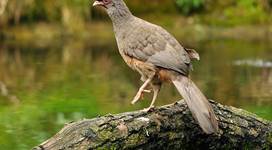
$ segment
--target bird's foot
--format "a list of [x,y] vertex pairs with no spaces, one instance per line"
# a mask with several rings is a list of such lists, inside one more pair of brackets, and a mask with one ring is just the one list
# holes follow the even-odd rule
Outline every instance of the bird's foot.
[[152,91],[150,90],[139,90],[136,95],[133,99],[131,103],[131,104],[135,104],[140,98],[143,98],[144,91],[145,93],[149,93]]
[[141,111],[146,112],[150,112],[154,111],[155,107],[156,106],[151,105],[153,106],[149,106],[148,108],[145,108]]
[[151,93],[151,90],[143,90],[143,92],[147,93]]

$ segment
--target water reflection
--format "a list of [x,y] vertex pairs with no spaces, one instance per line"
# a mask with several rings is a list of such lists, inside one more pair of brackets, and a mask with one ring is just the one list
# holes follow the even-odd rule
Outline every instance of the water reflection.
[[[266,102],[267,103],[271,102],[272,88],[272,62],[259,59],[255,60],[249,59],[246,60],[239,60],[234,62],[234,66],[235,65],[243,67],[253,67],[260,68],[260,72],[257,77],[253,77],[253,80],[245,85],[241,90],[241,96],[250,100],[253,101],[256,99],[259,101],[255,101],[256,103],[260,105]],[[250,73],[247,73],[247,76],[250,76]],[[249,96],[248,93],[249,90],[251,94]]]
[[256,67],[261,68],[272,68],[272,62],[270,61],[265,61],[261,59],[254,60],[250,59],[246,59],[248,60],[238,60],[234,62],[234,65],[241,66],[245,65],[248,66]]
[[[102,43],[96,41],[92,42],[84,42],[73,40],[69,40],[55,45],[39,46],[27,45],[29,46],[16,46],[16,44],[4,43],[0,48],[0,126],[2,130],[0,132],[0,142],[4,149],[27,149],[49,137],[62,127],[64,123],[74,120],[78,120],[84,118],[90,118],[100,114],[113,113],[135,110],[147,106],[149,102],[143,100],[135,106],[131,106],[129,102],[134,95],[140,84],[139,75],[128,68],[124,63],[118,53],[114,40]],[[246,66],[241,64],[256,64],[250,61],[242,61],[255,58],[264,62],[271,62],[272,58],[272,51],[270,45],[264,42],[254,43],[242,41],[215,39],[217,40],[205,41],[200,42],[193,47],[199,51],[201,56],[201,62],[194,62],[194,70],[191,75],[193,79],[201,88],[208,97],[216,100],[224,104],[232,105],[250,110],[258,114],[258,110],[249,108],[259,105],[261,109],[267,108],[267,111],[260,113],[261,116],[272,120],[271,112],[272,104],[272,78],[271,67],[264,67],[257,62],[258,67]],[[172,85],[165,84],[156,104],[161,105],[171,103],[181,98]],[[146,95],[145,100],[151,97]]]

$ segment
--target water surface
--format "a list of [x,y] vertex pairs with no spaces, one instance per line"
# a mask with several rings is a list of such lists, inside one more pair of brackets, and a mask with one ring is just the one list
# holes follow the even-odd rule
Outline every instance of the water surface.
[[[0,149],[29,149],[53,135],[57,131],[66,123],[75,120],[79,120],[85,118],[90,118],[109,113],[116,113],[141,109],[148,106],[150,101],[150,96],[145,96],[144,100],[133,106],[129,104],[141,83],[139,75],[127,67],[118,53],[114,39],[107,41],[100,42],[100,39],[92,40],[85,42],[69,39],[70,40],[60,41],[53,44],[48,44],[40,46],[30,44],[22,46],[13,41],[7,41],[0,45],[0,139]],[[188,47],[196,49],[200,53],[201,61],[194,63],[194,70],[191,74],[191,77],[207,96],[209,98],[226,105],[230,105],[248,110],[272,121],[272,68],[268,66],[258,64],[254,65],[259,61],[271,63],[272,59],[272,46],[269,41],[245,41],[230,39],[219,39],[201,40],[193,45],[190,43],[182,43]],[[162,105],[175,102],[181,98],[173,86],[166,84],[163,88],[155,105]],[[189,41],[182,39],[178,39],[181,41]]]

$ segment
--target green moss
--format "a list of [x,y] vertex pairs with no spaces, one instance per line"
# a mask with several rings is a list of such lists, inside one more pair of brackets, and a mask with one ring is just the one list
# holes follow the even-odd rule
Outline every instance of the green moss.
[[182,135],[180,135],[175,132],[168,132],[169,136],[169,139],[170,141],[177,138],[182,138],[180,136]]
[[145,135],[138,133],[140,134],[137,133],[135,134],[133,134],[128,137],[125,143],[126,148],[130,148],[129,147],[136,144],[137,142],[137,145],[143,144],[146,140],[146,139]]
[[112,136],[112,132],[107,130],[102,130],[104,131],[99,132],[99,136],[100,138],[105,140],[106,139],[112,139],[113,137]]

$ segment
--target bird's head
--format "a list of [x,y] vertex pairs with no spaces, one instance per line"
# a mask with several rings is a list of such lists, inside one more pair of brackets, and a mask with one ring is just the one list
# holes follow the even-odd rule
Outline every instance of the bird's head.
[[93,4],[93,6],[100,6],[104,8],[107,12],[110,17],[113,21],[113,22],[127,18],[131,16],[131,13],[126,5],[123,0],[96,0]]
[[101,6],[107,9],[111,7],[113,7],[114,2],[112,1],[114,0],[96,0],[93,4],[93,6]]

